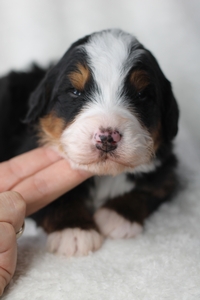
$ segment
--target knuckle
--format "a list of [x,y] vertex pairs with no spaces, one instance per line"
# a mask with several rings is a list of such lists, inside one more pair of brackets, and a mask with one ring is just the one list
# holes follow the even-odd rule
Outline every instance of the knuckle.
[[19,193],[13,191],[9,191],[0,194],[0,220],[6,220],[10,223],[15,223],[17,219],[23,219],[25,215],[26,209],[26,203],[25,201]]
[[23,221],[25,217],[26,208],[26,204],[24,200],[20,194],[16,192],[10,191],[8,191],[0,194],[0,221],[10,223],[15,229],[15,231],[18,231],[20,227],[21,228]]
[[14,212],[14,214],[18,214],[24,216],[25,214],[26,209],[26,205],[25,201],[21,195],[17,192],[13,191],[3,193],[6,195],[4,195],[6,199],[6,204],[10,209],[10,210]]
[[19,174],[21,174],[23,177],[23,167],[22,169],[21,165],[16,158],[13,158],[8,161],[8,165],[10,169],[10,173],[17,177],[18,178],[19,178]]
[[6,237],[6,239],[4,239],[4,246],[8,246],[6,245],[9,244],[14,240],[16,240],[16,234],[14,228],[10,223],[4,222],[0,222],[0,227],[1,237]]
[[17,192],[14,191],[13,193],[15,193],[16,197],[14,199],[16,207],[16,210],[22,214],[25,215],[26,207],[26,203],[22,196]]
[[48,185],[45,179],[43,178],[40,177],[42,176],[37,176],[37,174],[34,178],[34,185],[39,194],[41,194],[41,196],[44,196],[48,194]]

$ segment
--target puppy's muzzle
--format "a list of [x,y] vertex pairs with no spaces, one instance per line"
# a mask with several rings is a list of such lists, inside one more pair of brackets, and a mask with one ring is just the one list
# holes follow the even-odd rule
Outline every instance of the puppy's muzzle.
[[96,148],[99,150],[107,153],[113,151],[117,148],[118,144],[121,139],[122,135],[116,130],[109,129],[105,129],[101,128],[94,134],[94,140]]

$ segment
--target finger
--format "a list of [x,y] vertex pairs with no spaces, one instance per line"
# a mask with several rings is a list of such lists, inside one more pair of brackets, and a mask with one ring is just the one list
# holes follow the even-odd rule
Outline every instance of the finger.
[[11,191],[7,191],[9,192],[0,193],[0,222],[5,222],[10,223],[14,228],[16,233],[19,229],[20,229],[23,223],[25,216],[26,208],[26,204],[24,200],[20,194],[16,192]]
[[12,159],[2,163],[0,163],[0,191],[2,192],[10,189],[20,181],[24,178],[28,177],[33,174],[39,171],[53,163],[61,159],[62,158],[51,149],[49,148],[38,148],[18,156]]
[[88,178],[92,176],[90,173],[82,171],[76,170],[72,170],[66,160],[62,159],[31,177],[28,178],[14,187],[13,189],[21,194],[25,200],[27,205],[26,215],[29,215],[43,207],[65,193],[73,188]]
[[6,286],[10,281],[14,273],[16,265],[17,255],[17,247],[16,236],[15,231],[12,225],[8,223],[0,222],[0,296],[1,296]]

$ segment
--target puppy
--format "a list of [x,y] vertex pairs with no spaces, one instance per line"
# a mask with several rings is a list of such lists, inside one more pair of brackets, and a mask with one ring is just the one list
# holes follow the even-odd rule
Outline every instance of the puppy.
[[[73,44],[56,65],[46,72],[35,66],[32,71],[25,73],[12,73],[1,80],[0,111],[1,124],[0,141],[4,148],[0,149],[0,159],[4,160],[38,146],[38,140],[35,133],[31,128],[36,128],[39,144],[51,146],[71,163],[71,167],[87,170],[96,175],[49,205],[34,216],[38,224],[43,227],[48,234],[47,245],[48,251],[67,256],[77,256],[86,255],[91,251],[97,250],[102,244],[104,237],[109,237],[115,239],[132,238],[138,235],[142,230],[145,219],[175,192],[178,182],[176,171],[177,160],[172,151],[172,141],[177,134],[179,113],[177,104],[172,91],[170,82],[166,79],[153,55],[133,36],[120,30],[112,29],[94,33],[79,40]],[[24,122],[19,122],[26,116]]]

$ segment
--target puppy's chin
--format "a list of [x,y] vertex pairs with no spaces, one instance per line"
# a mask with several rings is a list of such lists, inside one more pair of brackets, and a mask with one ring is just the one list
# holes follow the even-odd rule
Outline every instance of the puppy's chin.
[[129,165],[125,163],[120,163],[113,159],[114,160],[108,159],[103,159],[82,164],[80,162],[76,162],[71,159],[70,158],[62,149],[60,146],[59,148],[54,146],[53,148],[60,156],[64,158],[69,162],[72,169],[85,170],[95,175],[103,176],[104,175],[108,175],[115,176],[126,172],[133,173],[137,172],[141,170],[145,172],[146,171],[150,171],[154,169],[155,168],[155,164],[154,159],[150,158],[143,160],[139,162],[134,165]]
[[[102,176],[103,175],[110,175],[115,176],[127,172],[132,173],[136,173],[141,171],[144,172],[148,172],[154,170],[157,166],[157,162],[155,159],[154,153],[150,150],[146,152],[146,149],[144,155],[135,154],[132,158],[127,159],[127,156],[121,157],[113,156],[108,154],[102,155],[94,155],[93,156],[91,152],[90,155],[86,155],[74,156],[74,152],[70,154],[70,153],[65,151],[65,147],[60,143],[45,143],[49,146],[62,157],[68,161],[73,169],[84,170],[88,171],[93,174]],[[140,152],[141,154],[142,149],[141,147]]]
[[119,174],[127,171],[131,171],[131,168],[128,167],[123,165],[109,160],[104,160],[106,161],[94,163],[86,165],[77,164],[71,161],[70,162],[72,168],[75,169],[79,169],[86,170],[90,172],[95,175],[110,175],[115,176]]

